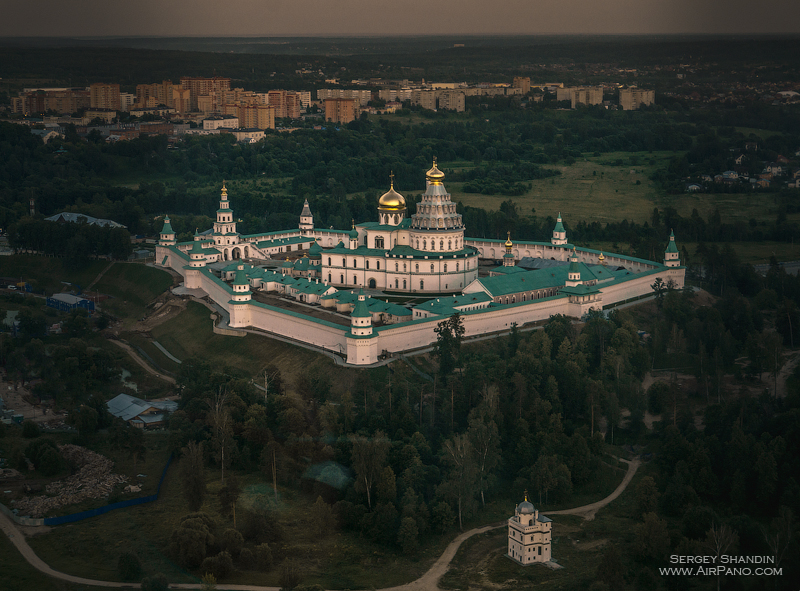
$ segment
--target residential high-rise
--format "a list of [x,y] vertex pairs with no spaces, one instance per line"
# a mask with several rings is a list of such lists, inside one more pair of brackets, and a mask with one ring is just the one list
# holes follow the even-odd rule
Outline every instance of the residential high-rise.
[[620,89],[619,94],[619,106],[624,110],[637,110],[640,105],[650,105],[654,104],[654,90],[647,90],[636,88],[630,88],[626,89]]
[[104,109],[121,110],[120,95],[120,89],[119,84],[95,83],[90,85],[90,107],[94,109]]
[[[182,87],[190,91],[189,103],[191,111],[197,111],[199,106],[199,98],[205,96],[210,96],[214,93],[224,92],[230,90],[230,78],[215,77],[211,78],[193,77],[181,77],[180,81]],[[214,105],[212,102],[212,110]]]
[[531,88],[530,79],[529,77],[514,77],[512,85],[513,88],[519,88],[522,90],[522,94],[528,94]]
[[325,119],[334,123],[348,123],[355,120],[357,116],[357,107],[355,99],[335,98],[324,99],[325,113]]

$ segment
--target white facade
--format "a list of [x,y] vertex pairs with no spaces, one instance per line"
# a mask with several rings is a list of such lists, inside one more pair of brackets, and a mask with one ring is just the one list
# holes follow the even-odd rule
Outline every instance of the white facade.
[[523,565],[536,563],[547,562],[551,559],[551,549],[552,523],[550,519],[540,514],[528,500],[526,495],[524,501],[515,507],[515,515],[508,520],[508,557]]

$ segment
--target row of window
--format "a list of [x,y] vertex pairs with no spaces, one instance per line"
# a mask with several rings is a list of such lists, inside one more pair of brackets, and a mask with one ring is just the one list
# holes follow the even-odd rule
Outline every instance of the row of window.
[[[395,272],[400,272],[400,266],[399,262],[395,262]],[[370,260],[365,260],[365,269],[370,270]],[[448,273],[448,263],[443,263],[443,272]],[[407,272],[407,263],[403,262],[402,267],[402,272]],[[420,270],[419,263],[415,263],[415,272],[419,274]],[[431,262],[430,269],[430,273],[435,273],[435,265]],[[455,272],[460,272],[460,262],[456,262]],[[347,258],[342,258],[342,266],[347,267]],[[357,268],[358,259],[353,259],[353,267]],[[328,266],[332,267],[332,258],[328,256]],[[381,270],[380,261],[376,261],[376,269]],[[465,265],[465,270],[469,270],[469,262],[467,261]]]
[[[558,290],[556,287],[551,289],[543,290],[533,293],[532,291],[530,294],[524,293],[520,297],[519,301],[523,302],[529,300],[535,300],[557,295]],[[496,298],[497,303],[512,304],[517,302],[517,298],[516,294],[511,296],[501,297]]]

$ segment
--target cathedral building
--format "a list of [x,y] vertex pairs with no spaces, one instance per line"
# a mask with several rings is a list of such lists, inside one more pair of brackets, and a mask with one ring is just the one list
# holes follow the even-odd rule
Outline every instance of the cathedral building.
[[409,217],[405,198],[395,190],[392,179],[389,191],[380,197],[378,204],[378,222],[355,224],[345,240],[323,253],[321,270],[323,279],[332,285],[345,288],[360,287],[408,293],[432,293],[459,292],[478,277],[478,250],[465,244],[463,221],[443,183],[444,176],[434,160],[433,166],[426,174],[427,188],[415,214]]

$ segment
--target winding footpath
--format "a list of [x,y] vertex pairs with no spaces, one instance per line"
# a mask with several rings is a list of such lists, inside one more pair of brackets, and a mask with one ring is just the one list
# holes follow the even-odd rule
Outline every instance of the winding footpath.
[[[56,571],[50,567],[36,555],[15,523],[6,514],[0,513],[0,528],[28,562],[39,571],[51,577],[79,584],[101,587],[126,588],[140,588],[139,584],[95,580],[74,576]],[[438,591],[438,581],[447,571],[452,560],[461,544],[472,536],[507,526],[505,521],[501,523],[472,529],[457,536],[446,548],[442,555],[424,575],[413,582],[379,591]],[[599,509],[614,501],[626,488],[631,481],[641,463],[639,459],[631,461],[620,459],[629,465],[625,477],[615,490],[607,497],[597,502],[575,508],[548,512],[547,515],[582,515],[584,519],[591,520]],[[219,590],[241,591],[280,591],[280,587],[274,587],[247,585],[231,585],[218,583]],[[202,585],[194,583],[182,584],[169,584],[169,589],[201,589]]]

